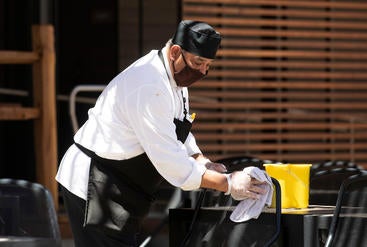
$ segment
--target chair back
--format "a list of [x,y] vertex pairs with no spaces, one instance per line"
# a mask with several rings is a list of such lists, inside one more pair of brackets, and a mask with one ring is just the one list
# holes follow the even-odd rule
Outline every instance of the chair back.
[[2,225],[0,235],[13,236],[36,237],[54,239],[55,246],[61,246],[61,239],[57,216],[51,194],[45,187],[40,184],[31,182],[24,180],[4,178],[0,180],[0,220]]
[[331,161],[327,161],[318,163],[312,165],[310,173],[311,176],[316,175],[316,173],[322,172],[322,171],[335,169],[340,168],[354,168],[361,169],[363,168],[359,166],[355,163],[350,161],[340,160],[329,160]]
[[239,155],[237,156],[232,156],[219,159],[215,161],[215,162],[224,164],[229,172],[238,171],[242,170],[246,167],[251,166],[259,167],[258,168],[263,170],[265,169],[263,165],[263,164],[267,164],[274,163],[273,161],[268,160],[264,160],[251,156]]
[[315,205],[335,205],[337,198],[338,191],[343,181],[347,178],[353,175],[361,173],[364,170],[355,164],[350,162],[338,161],[328,162],[313,165],[311,168],[310,179],[310,192],[309,203]]
[[360,174],[354,175],[346,179],[342,184],[339,191],[336,206],[330,226],[325,246],[328,247],[333,246],[337,247],[342,246],[353,246],[358,247],[367,246],[367,238],[366,234],[367,230],[367,171],[362,171]]
[[191,246],[222,246],[226,247],[239,246],[260,246],[269,247],[274,245],[281,236],[281,188],[279,183],[275,178],[271,178],[276,192],[276,204],[274,219],[271,224],[263,226],[261,232],[255,227],[256,223],[256,219],[252,219],[248,222],[237,223],[229,221],[229,216],[232,211],[223,211],[222,215],[218,218],[216,223],[210,224],[207,222],[201,222],[197,220],[200,214],[200,209],[204,198],[208,190],[206,189],[202,191],[197,202],[193,216],[187,233],[180,246],[182,247]]

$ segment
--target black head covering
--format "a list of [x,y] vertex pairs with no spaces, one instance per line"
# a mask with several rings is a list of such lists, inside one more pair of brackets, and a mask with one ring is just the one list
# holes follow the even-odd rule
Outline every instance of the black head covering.
[[182,20],[179,24],[175,34],[172,39],[173,44],[179,45],[180,47],[189,52],[199,56],[211,59],[214,59],[218,48],[220,44],[221,38],[220,34],[214,30],[215,29],[206,23],[198,21],[186,20]]

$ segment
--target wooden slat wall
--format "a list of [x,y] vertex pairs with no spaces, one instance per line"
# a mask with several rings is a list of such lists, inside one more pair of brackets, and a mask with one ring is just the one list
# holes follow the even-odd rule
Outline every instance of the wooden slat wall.
[[198,112],[193,129],[204,152],[212,159],[241,154],[283,162],[308,162],[315,163],[327,160],[348,160],[367,167],[367,1],[320,1],[228,0],[183,0],[182,4],[183,18],[206,21],[220,31],[224,38],[216,60],[206,79],[196,84],[190,89],[191,99],[191,111]]

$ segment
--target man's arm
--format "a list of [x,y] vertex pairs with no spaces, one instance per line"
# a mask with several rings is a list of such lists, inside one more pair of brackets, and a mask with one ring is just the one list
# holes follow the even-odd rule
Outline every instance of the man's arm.
[[211,170],[207,169],[203,175],[200,187],[205,188],[213,189],[218,191],[227,192],[228,190],[228,185],[226,176],[224,174]]

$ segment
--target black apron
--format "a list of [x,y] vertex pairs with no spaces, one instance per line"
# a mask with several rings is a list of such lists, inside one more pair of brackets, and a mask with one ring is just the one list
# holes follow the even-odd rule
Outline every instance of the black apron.
[[[139,232],[142,221],[148,213],[156,192],[163,179],[145,153],[126,160],[114,160],[102,158],[97,155],[92,151],[85,148],[79,144],[75,143],[78,148],[84,153],[91,158],[86,206],[85,211],[84,227],[92,227],[109,234],[134,235]],[[174,122],[176,129],[177,139],[184,143],[190,131],[192,125],[186,118],[187,111],[184,105],[184,109],[185,117],[183,121],[174,118]]]

